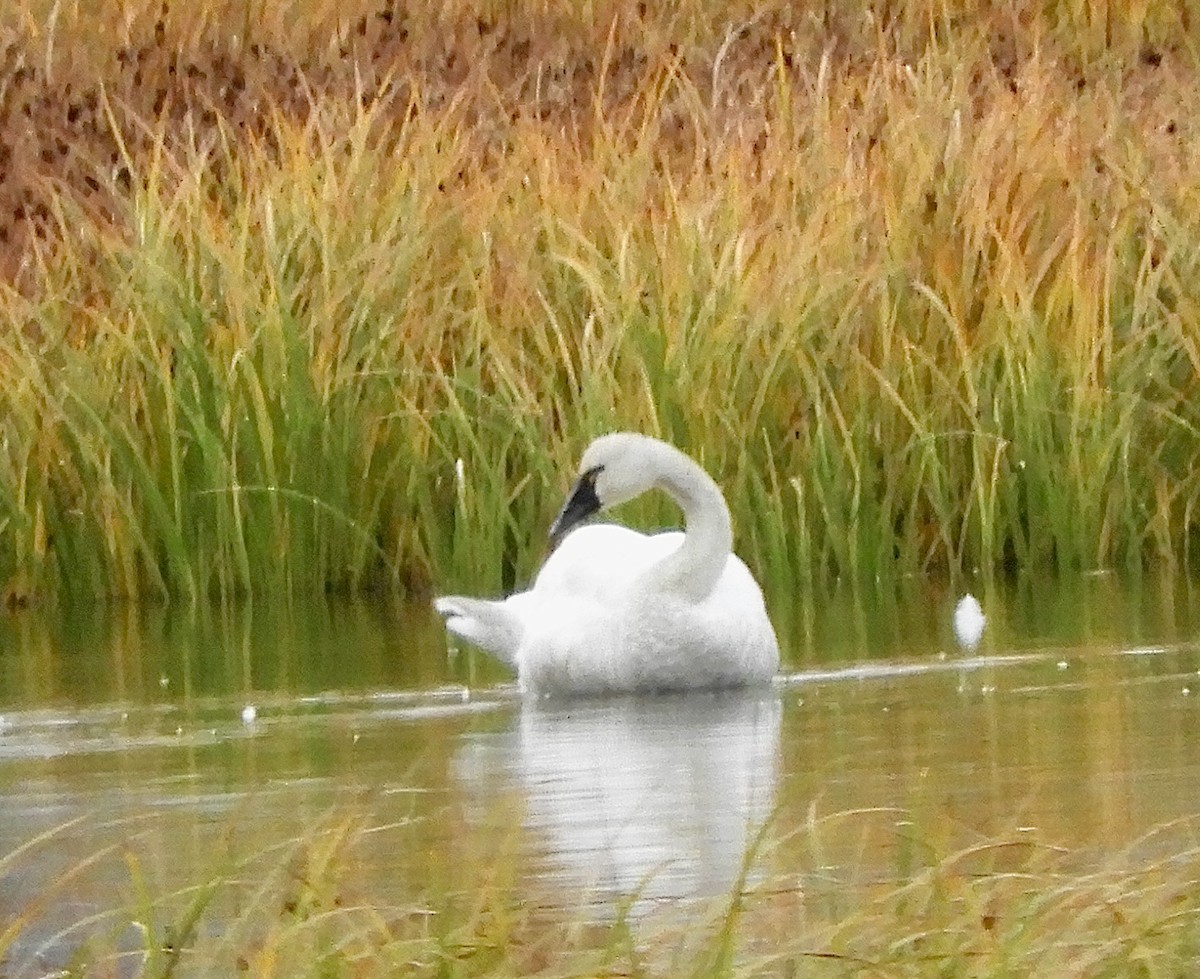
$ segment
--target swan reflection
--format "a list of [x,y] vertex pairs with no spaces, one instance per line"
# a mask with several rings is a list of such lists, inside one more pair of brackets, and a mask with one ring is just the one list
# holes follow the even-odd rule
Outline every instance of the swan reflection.
[[525,836],[534,853],[530,873],[536,880],[566,884],[574,893],[562,896],[574,903],[580,890],[602,902],[636,897],[638,911],[657,901],[723,893],[737,881],[748,844],[771,813],[777,786],[781,705],[778,691],[767,689],[561,703],[527,703],[507,732],[472,736],[459,756],[458,774],[468,784],[472,816],[482,821],[494,815],[506,789],[516,789],[523,801]]

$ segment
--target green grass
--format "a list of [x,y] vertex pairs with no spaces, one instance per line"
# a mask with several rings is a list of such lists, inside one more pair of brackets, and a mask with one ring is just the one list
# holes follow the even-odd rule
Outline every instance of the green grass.
[[[353,804],[330,813],[308,833],[239,864],[226,860],[192,882],[165,886],[145,872],[134,841],[119,855],[105,850],[62,871],[35,900],[12,915],[0,939],[0,960],[17,969],[37,944],[45,962],[67,962],[63,975],[361,977],[403,975],[447,978],[476,976],[607,977],[897,976],[992,977],[1035,975],[1171,977],[1190,974],[1200,956],[1200,912],[1195,885],[1200,850],[1175,845],[1187,826],[1166,826],[1122,851],[1105,855],[1050,846],[1022,830],[964,847],[907,820],[896,823],[895,873],[873,881],[830,869],[827,842],[871,835],[872,811],[818,816],[780,840],[773,829],[749,848],[746,873],[726,895],[644,915],[627,902],[599,921],[570,906],[555,908],[527,895],[512,840],[461,849],[447,881],[434,875],[403,901],[372,893],[368,869],[373,829]],[[124,861],[123,884],[108,887],[89,915],[55,933],[40,926],[40,918],[73,894],[95,895],[87,880],[106,861]],[[18,874],[75,825],[45,834],[0,860],[0,875]],[[37,941],[21,944],[26,932],[37,932]]]
[[[0,178],[36,217],[2,218],[9,281],[0,296],[0,573],[11,601],[129,596],[191,600],[246,594],[503,589],[528,578],[544,551],[544,530],[588,438],[617,426],[662,435],[700,458],[727,491],[741,553],[782,594],[840,577],[863,582],[904,574],[1191,565],[1200,495],[1200,340],[1195,126],[1178,108],[1200,97],[1196,29],[1179,3],[1148,3],[1126,19],[1097,4],[847,6],[793,24],[785,7],[688,3],[640,18],[622,3],[560,11],[561,50],[524,47],[553,17],[539,8],[451,7],[442,22],[409,15],[400,47],[396,22],[312,3],[296,7],[295,38],[255,4],[156,10],[131,4],[106,56],[89,44],[83,7],[25,1],[8,30],[18,55],[0,74],[45,139]],[[630,514],[646,524],[673,519],[667,506],[651,501]],[[82,117],[56,164],[55,133]],[[329,22],[342,25],[338,52],[319,42]]]

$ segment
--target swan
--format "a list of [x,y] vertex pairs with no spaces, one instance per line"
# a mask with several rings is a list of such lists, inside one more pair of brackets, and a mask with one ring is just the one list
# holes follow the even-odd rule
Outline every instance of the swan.
[[972,651],[978,646],[986,625],[986,619],[979,601],[972,595],[968,593],[956,605],[953,616],[953,625],[956,638],[962,648],[968,652]]
[[[521,691],[537,696],[680,690],[754,685],[769,682],[779,667],[778,643],[759,586],[744,563],[731,552],[732,534],[729,510],[717,484],[702,468],[675,447],[651,437],[619,431],[596,438],[584,451],[577,480],[549,531],[553,550],[529,589],[499,601],[445,595],[434,600],[449,632],[482,648],[516,670]],[[611,523],[580,524],[592,514],[632,499],[653,488],[666,492],[683,510],[686,530],[648,535]]]

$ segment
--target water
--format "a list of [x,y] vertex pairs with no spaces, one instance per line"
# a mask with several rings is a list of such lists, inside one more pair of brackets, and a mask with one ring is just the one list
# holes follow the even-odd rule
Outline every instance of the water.
[[[425,609],[344,604],[305,612],[238,608],[213,617],[158,609],[98,615],[16,614],[0,621],[0,855],[0,923],[26,913],[5,974],[36,975],[55,967],[86,934],[126,921],[140,885],[164,894],[219,875],[245,885],[285,878],[301,842],[332,837],[345,817],[356,823],[352,881],[357,898],[376,907],[408,907],[431,895],[468,895],[502,865],[531,906],[605,921],[625,907],[637,918],[734,888],[752,843],[761,855],[749,870],[749,886],[790,880],[810,894],[902,878],[931,828],[955,845],[1027,836],[1081,853],[1170,852],[1200,809],[1200,665],[1196,596],[1186,581],[1131,585],[1099,576],[1066,583],[1039,582],[982,595],[989,625],[977,650],[957,650],[951,627],[956,595],[924,582],[878,596],[843,595],[791,608],[781,628],[788,672],[770,691],[522,705],[504,671],[478,655],[449,652],[440,625]],[[204,923],[219,930],[220,907]]]

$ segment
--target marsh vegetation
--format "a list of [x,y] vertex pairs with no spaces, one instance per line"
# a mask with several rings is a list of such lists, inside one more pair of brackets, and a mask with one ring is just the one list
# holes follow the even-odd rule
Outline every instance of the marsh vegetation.
[[[1196,172],[1197,22],[1187,3],[1156,0],[1120,16],[1103,3],[845,4],[500,5],[459,1],[434,10],[384,3],[122,3],[98,19],[93,4],[21,0],[0,12],[0,320],[0,575],[10,599],[110,595],[184,597],[450,588],[495,589],[526,577],[542,554],[541,534],[581,445],[609,427],[641,429],[679,444],[717,475],[733,507],[740,552],[783,592],[814,581],[931,571],[1125,568],[1190,562],[1199,480]],[[634,516],[653,523],[668,515],[650,504]]]
[[[1200,498],[1200,170],[1200,18],[1191,0],[1017,0],[783,3],[770,0],[569,3],[204,0],[13,0],[0,6],[0,585],[6,605],[64,609],[119,597],[206,609],[208,600],[256,596],[275,604],[334,593],[428,596],[433,588],[485,594],[528,580],[581,446],[605,429],[639,429],[679,445],[717,477],[732,508],[737,550],[761,579],[777,615],[785,597],[806,612],[822,584],[982,574],[1192,568]],[[894,873],[866,881],[826,876],[823,843],[874,815],[819,804],[746,848],[747,872],[684,928],[641,939],[630,921],[546,915],[515,884],[516,858],[492,840],[394,901],[365,885],[380,824],[353,798],[245,859],[218,859],[180,879],[160,874],[143,847],[144,815],[99,827],[126,835],[104,850],[62,847],[85,822],[29,833],[0,856],[0,879],[39,882],[29,902],[0,889],[0,960],[7,968],[45,940],[67,975],[720,975],[1189,975],[1199,957],[1195,823],[1177,820],[1103,850],[994,823],[967,841],[943,809],[889,811]],[[159,693],[159,675],[117,634],[110,664],[125,698]],[[50,915],[103,867],[108,905],[84,921]],[[49,648],[21,665],[57,697],[82,683]],[[1129,704],[1114,694],[1089,745],[1121,745]],[[654,501],[627,510],[631,522],[655,526],[674,515]],[[253,689],[253,671],[230,639],[221,664]],[[1172,689],[1177,745],[1194,744],[1190,716]],[[31,619],[8,616],[4,630],[32,631]]]

